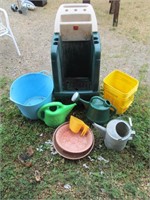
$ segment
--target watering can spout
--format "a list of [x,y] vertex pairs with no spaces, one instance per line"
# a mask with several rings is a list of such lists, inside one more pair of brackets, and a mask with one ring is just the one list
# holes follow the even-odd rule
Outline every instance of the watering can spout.
[[88,109],[90,104],[89,102],[84,100],[80,98],[80,96],[78,92],[75,92],[72,97],[71,100],[74,102],[78,102],[79,101],[83,104],[86,109]]
[[70,111],[71,113],[71,111],[76,105],[76,103],[75,103],[68,105],[64,105],[64,109],[63,107],[64,111],[66,111],[66,112],[68,115]]
[[80,98],[80,102],[84,105],[85,109],[88,109],[90,104],[89,102],[84,100]]
[[101,134],[103,138],[105,138],[106,132],[106,128],[96,123],[91,124],[99,131],[100,131],[100,135]]

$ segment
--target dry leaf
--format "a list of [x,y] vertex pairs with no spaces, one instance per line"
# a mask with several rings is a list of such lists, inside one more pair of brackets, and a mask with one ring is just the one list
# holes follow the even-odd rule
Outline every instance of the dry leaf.
[[39,171],[37,170],[35,170],[35,178],[37,182],[40,182],[41,180],[41,176]]
[[30,158],[32,155],[33,157],[34,151],[32,147],[31,145],[30,147],[28,147],[26,152]]

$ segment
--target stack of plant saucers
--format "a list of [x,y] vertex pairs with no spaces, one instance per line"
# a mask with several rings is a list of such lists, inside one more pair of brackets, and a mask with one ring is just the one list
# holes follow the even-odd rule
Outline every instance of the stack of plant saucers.
[[94,146],[94,136],[92,131],[93,130],[89,129],[85,136],[81,136],[81,133],[74,133],[70,130],[69,126],[69,122],[66,122],[58,127],[55,131],[53,135],[53,141],[54,147],[59,154],[63,157],[71,160],[75,160],[83,158],[87,156],[92,150]]

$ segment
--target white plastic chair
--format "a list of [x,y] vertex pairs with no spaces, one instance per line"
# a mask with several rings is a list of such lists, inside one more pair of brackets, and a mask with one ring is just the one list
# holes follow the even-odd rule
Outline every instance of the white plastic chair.
[[[17,44],[15,38],[11,29],[10,26],[8,15],[6,11],[4,9],[0,8],[0,37],[6,35],[7,35],[12,38],[13,41],[17,51],[17,52],[20,57],[21,54]],[[1,16],[2,13],[2,18]],[[4,21],[5,19],[5,23]]]

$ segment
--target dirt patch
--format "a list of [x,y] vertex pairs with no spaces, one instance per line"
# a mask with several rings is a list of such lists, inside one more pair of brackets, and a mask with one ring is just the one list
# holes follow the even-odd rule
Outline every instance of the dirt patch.
[[[121,1],[118,27],[112,27],[112,15],[108,15],[110,6],[109,1],[99,0],[91,1],[91,2],[95,10],[98,23],[99,32],[101,37],[102,54],[101,58],[100,75],[100,83],[102,83],[103,78],[114,69],[119,69],[139,79],[141,70],[145,67],[149,74],[150,58],[149,56],[150,52],[150,25],[149,27],[150,16],[148,13],[150,6],[147,1],[133,0],[132,2],[128,0]],[[2,75],[14,79],[18,76],[28,72],[32,72],[44,70],[47,70],[51,72],[51,62],[50,53],[51,39],[53,34],[55,17],[58,7],[63,3],[73,2],[80,3],[83,1],[59,0],[55,1],[48,0],[48,4],[43,7],[38,7],[33,11],[28,11],[26,16],[18,13],[14,13],[10,8],[11,4],[16,2],[13,0],[6,0],[8,1],[0,0],[0,7],[4,8],[8,13],[11,26],[21,52],[21,57],[18,56],[12,41],[7,37],[0,38],[0,67]],[[145,81],[148,82],[148,74]]]

